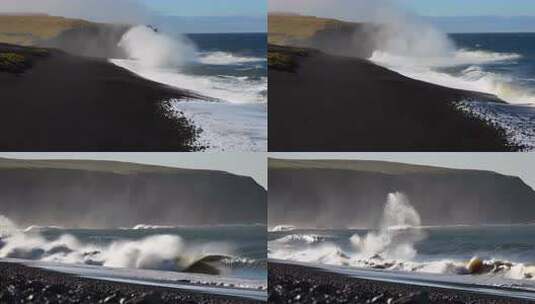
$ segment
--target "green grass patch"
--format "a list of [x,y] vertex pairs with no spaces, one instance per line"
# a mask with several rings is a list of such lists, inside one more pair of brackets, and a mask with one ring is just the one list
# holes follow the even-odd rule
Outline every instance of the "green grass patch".
[[5,48],[2,50],[0,50],[0,72],[21,73],[31,68],[36,60],[42,58],[47,57],[51,54],[49,50],[44,48],[28,47],[16,47],[12,48]]
[[310,50],[302,48],[288,47],[283,47],[272,45],[270,45],[268,51],[268,66],[270,69],[281,70],[290,72],[294,72],[298,65],[298,61],[299,57],[305,57],[309,56]]
[[9,72],[18,73],[22,72],[30,67],[31,67],[31,62],[25,55],[9,52],[6,53],[0,53],[0,71],[5,71]]
[[290,55],[276,52],[269,52],[268,55],[268,62],[269,68],[271,68],[281,70],[287,70],[292,71],[294,70],[296,66],[296,62],[294,58]]

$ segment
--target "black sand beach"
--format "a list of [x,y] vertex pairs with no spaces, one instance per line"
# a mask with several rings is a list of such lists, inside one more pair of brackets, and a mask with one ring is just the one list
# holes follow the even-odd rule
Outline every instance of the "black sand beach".
[[325,272],[317,269],[284,264],[269,263],[269,303],[375,303],[380,304],[384,303],[393,304],[462,304],[466,303],[475,304],[509,304],[534,303],[530,301],[482,295],[466,292],[436,288],[415,286],[351,278],[338,274]]
[[162,103],[166,98],[183,98],[189,93],[143,79],[102,59],[73,56],[58,50],[27,48],[0,43],[0,54],[14,54],[22,56],[19,64],[15,66],[0,65],[0,150],[5,151],[190,151],[198,150],[195,140],[199,131],[184,118],[172,114],[168,104]]
[[498,101],[495,97],[473,92],[461,91],[413,80],[362,59],[329,55],[313,50],[274,46],[270,46],[269,91],[269,151],[317,152],[358,151],[511,151],[519,149],[508,145],[503,130],[489,126],[480,120],[470,118],[453,107],[452,102],[482,98]]
[[10,263],[0,263],[0,303],[92,303],[151,304],[166,303],[211,304],[258,303],[262,302],[238,298],[198,293],[176,289],[162,288],[122,283],[118,283],[87,279]]

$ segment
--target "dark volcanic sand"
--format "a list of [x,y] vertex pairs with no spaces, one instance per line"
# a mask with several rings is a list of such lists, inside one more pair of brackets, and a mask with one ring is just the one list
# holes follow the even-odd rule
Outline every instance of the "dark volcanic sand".
[[9,263],[0,263],[0,303],[82,303],[92,304],[99,303],[146,304],[173,303],[202,304],[206,303],[213,304],[231,304],[238,303],[249,304],[262,302],[244,299],[197,293],[175,289],[152,287],[130,284],[109,282],[89,279],[85,279],[59,273],[26,267],[21,265]]
[[170,115],[170,111],[162,101],[168,97],[179,98],[185,97],[188,93],[143,79],[102,59],[94,59],[69,55],[61,51],[51,50],[35,55],[32,49],[0,44],[0,53],[12,52],[23,54],[32,65],[29,69],[23,69],[17,73],[0,70],[0,150],[5,151],[186,151],[195,150],[194,140],[198,131],[185,119]]
[[325,272],[317,269],[298,266],[274,263],[269,263],[269,295],[268,302],[273,304],[282,303],[346,303],[409,304],[509,304],[534,303],[529,301],[483,295],[460,291],[383,282],[351,278],[338,274]]
[[[273,66],[270,61],[269,78],[269,151],[324,151],[329,152],[344,151],[508,151],[517,149],[508,146],[503,131],[491,127],[476,119],[468,118],[465,114],[454,109],[451,102],[480,97],[495,98],[482,94],[451,89],[411,79],[362,59],[334,56],[310,50],[304,55],[295,56],[294,60],[297,65],[292,72]],[[293,52],[292,48],[270,46],[270,51]]]

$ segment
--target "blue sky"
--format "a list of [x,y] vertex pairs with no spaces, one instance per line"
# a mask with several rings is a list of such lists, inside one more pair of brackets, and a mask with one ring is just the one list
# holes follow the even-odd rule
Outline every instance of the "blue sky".
[[429,16],[486,16],[490,15],[497,16],[535,16],[535,0],[394,0],[396,2],[420,15]]
[[140,0],[148,7],[155,12],[166,15],[179,16],[264,16],[267,11],[267,0]]

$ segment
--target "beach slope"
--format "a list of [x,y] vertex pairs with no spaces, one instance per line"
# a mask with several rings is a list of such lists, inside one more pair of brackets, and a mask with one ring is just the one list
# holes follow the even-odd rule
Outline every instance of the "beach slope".
[[469,117],[454,107],[454,102],[474,99],[500,102],[496,97],[481,93],[457,90],[439,86],[408,78],[363,59],[333,55],[310,49],[270,45],[269,50],[269,151],[276,151],[467,151],[510,151],[519,149],[508,144],[504,131],[481,120]]
[[104,59],[82,57],[69,54],[59,50],[17,46],[8,44],[0,44],[0,57],[15,58],[15,62],[0,62],[0,99],[2,109],[0,113],[0,149],[5,151],[192,151],[200,149],[195,143],[199,130],[190,124],[188,120],[173,112],[165,100],[172,98],[184,98],[192,95],[187,92],[146,80],[108,62]]

